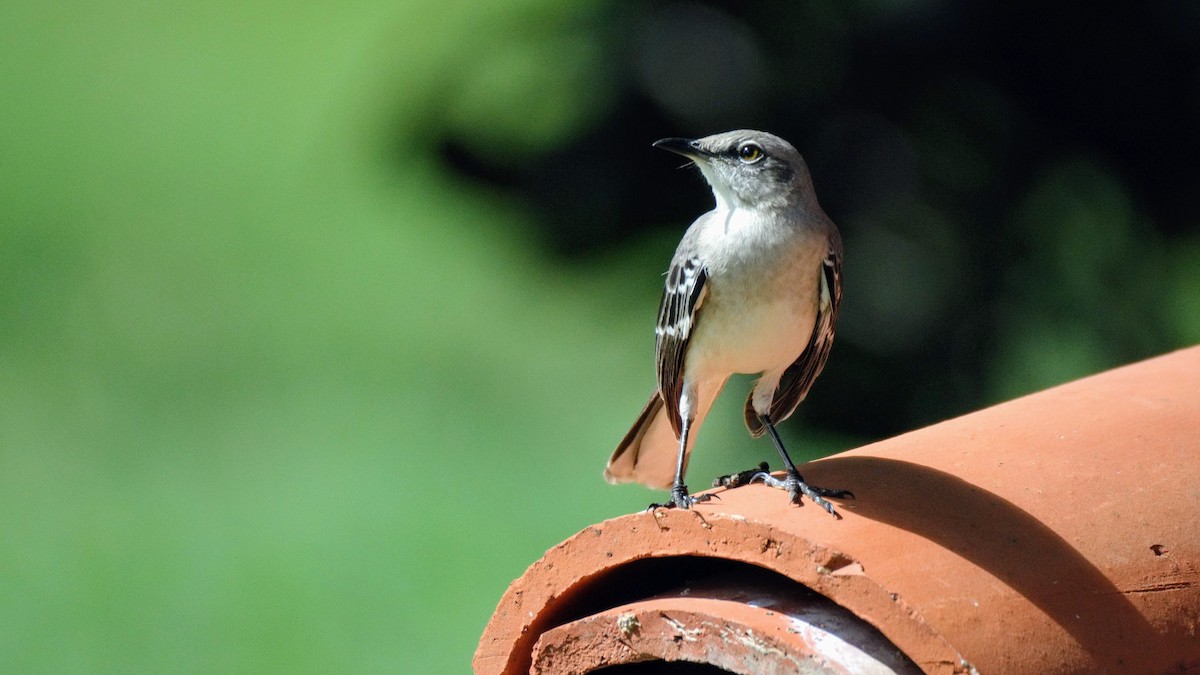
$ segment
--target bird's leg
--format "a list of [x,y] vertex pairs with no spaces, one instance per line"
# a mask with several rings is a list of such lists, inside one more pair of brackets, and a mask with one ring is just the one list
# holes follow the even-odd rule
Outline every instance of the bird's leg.
[[780,480],[763,471],[753,476],[770,486],[789,490],[792,503],[800,504],[802,495],[807,497],[830,514],[839,517],[833,505],[824,498],[854,498],[853,493],[847,490],[840,490],[811,486],[805,483],[787,452],[777,431],[769,416],[765,413],[759,415],[780,455],[785,465],[787,476]]
[[694,504],[708,501],[713,498],[713,494],[703,494],[695,496],[690,495],[684,481],[685,464],[687,444],[692,420],[690,415],[684,415],[682,421],[682,427],[674,481],[671,491],[671,501],[661,504],[654,503],[649,506],[648,510],[659,508],[674,508],[689,509]]

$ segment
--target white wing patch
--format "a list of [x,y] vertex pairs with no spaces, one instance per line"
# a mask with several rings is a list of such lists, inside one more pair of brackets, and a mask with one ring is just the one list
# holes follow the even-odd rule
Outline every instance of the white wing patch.
[[698,282],[702,283],[704,270],[698,258],[693,257],[688,259],[684,264],[675,269],[668,279],[663,302],[670,311],[665,313],[656,327],[656,336],[674,338],[685,340],[689,337],[694,321],[695,312],[699,310],[707,294],[707,287],[702,285],[697,288]]
[[[820,307],[822,311],[826,311],[832,303],[832,294],[829,285],[829,274],[820,274]],[[835,260],[832,250],[823,260],[823,265],[828,268],[834,268]]]
[[676,435],[681,432],[680,405],[684,377],[683,370],[690,335],[698,318],[697,312],[707,293],[707,271],[699,257],[693,256],[672,265],[668,272],[656,330],[656,359],[659,390]]

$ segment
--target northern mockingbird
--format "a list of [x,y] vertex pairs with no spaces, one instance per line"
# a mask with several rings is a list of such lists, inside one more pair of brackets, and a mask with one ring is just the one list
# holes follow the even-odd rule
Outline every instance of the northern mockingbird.
[[788,473],[781,481],[762,471],[753,477],[787,490],[796,504],[803,494],[836,516],[833,506],[824,497],[850,497],[847,491],[817,488],[804,483],[774,427],[794,412],[823,368],[831,347],[841,294],[842,243],[838,230],[818,205],[807,166],[793,146],[777,136],[760,131],[738,130],[697,139],[665,138],[652,145],[690,158],[711,186],[717,206],[697,219],[685,233],[669,266],[656,329],[657,390],[610,459],[603,475],[611,483],[635,481],[654,488],[671,488],[671,502],[660,506],[687,508],[708,498],[690,496],[683,477],[697,431],[728,378],[735,373],[761,374],[745,402],[744,420],[753,438],[769,432]]

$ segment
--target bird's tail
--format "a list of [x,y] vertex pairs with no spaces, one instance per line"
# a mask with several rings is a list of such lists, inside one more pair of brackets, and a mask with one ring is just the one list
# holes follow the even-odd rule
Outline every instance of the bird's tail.
[[[679,442],[668,418],[664,403],[657,391],[651,397],[638,419],[610,457],[604,472],[605,479],[610,483],[636,482],[653,488],[668,489],[673,485]],[[721,388],[717,386],[706,392],[702,392],[696,414],[691,426],[685,462],[685,467],[700,427]]]

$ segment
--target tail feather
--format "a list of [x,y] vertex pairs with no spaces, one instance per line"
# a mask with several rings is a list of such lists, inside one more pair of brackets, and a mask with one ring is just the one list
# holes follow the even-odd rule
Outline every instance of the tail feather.
[[[604,477],[610,483],[639,482],[651,487],[669,488],[674,479],[674,462],[678,441],[666,417],[665,405],[656,391],[651,397],[637,420],[613,453],[604,471]],[[660,466],[665,459],[670,459],[670,467]]]
[[766,429],[760,418],[758,413],[754,407],[753,402],[754,391],[751,391],[746,400],[744,407],[744,420],[752,438],[760,438]]
[[[659,394],[655,392],[630,430],[612,454],[604,471],[604,477],[610,483],[636,482],[652,488],[667,489],[673,485],[679,445],[679,440],[668,418],[665,405]],[[701,424],[720,390],[720,384],[703,392],[691,427],[685,462],[685,468]]]

